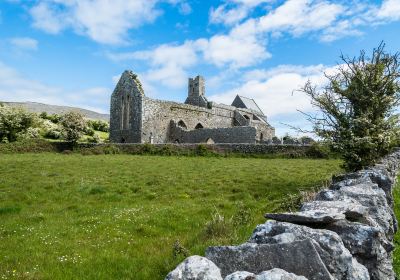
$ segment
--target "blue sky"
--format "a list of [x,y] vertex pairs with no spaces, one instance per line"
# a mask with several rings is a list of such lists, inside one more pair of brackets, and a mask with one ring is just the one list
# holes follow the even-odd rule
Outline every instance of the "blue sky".
[[357,55],[362,48],[369,52],[383,40],[387,45],[387,50],[393,52],[400,51],[400,0],[365,1],[293,0],[129,0],[0,0],[0,101],[33,101],[59,105],[77,106],[108,113],[110,96],[120,74],[128,68],[137,73],[143,84],[146,95],[155,98],[179,101],[183,102],[187,93],[187,78],[200,74],[206,78],[206,94],[210,100],[227,104],[231,103],[236,94],[254,98],[267,116],[279,135],[289,132],[296,135],[283,124],[306,127],[305,118],[295,110],[310,112],[314,110],[306,96],[296,91],[309,79],[319,86],[325,82],[323,73],[334,71],[341,52],[350,56]]

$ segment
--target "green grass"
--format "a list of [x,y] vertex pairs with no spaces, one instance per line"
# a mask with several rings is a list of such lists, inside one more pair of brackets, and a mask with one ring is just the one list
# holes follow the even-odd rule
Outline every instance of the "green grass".
[[241,243],[249,237],[256,224],[264,222],[263,213],[290,207],[295,196],[301,190],[309,190],[320,185],[333,174],[340,171],[340,160],[281,159],[190,157],[172,157],[116,155],[83,156],[78,154],[68,155],[44,153],[34,154],[0,155],[0,279],[161,279],[188,254],[203,254],[206,247],[212,245]]
[[[395,246],[395,250],[393,256],[393,264],[395,272],[396,272],[397,278],[400,278],[400,231],[398,231],[394,239]],[[398,221],[400,221],[400,177],[399,175],[397,185],[393,192],[395,204],[395,206],[394,210]]]

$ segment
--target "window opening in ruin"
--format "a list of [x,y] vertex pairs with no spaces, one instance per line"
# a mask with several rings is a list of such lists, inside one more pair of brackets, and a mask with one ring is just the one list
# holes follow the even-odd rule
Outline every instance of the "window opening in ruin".
[[126,141],[124,137],[121,138],[121,143],[125,143]]
[[130,129],[131,122],[130,118],[131,120],[131,114],[129,113],[131,113],[130,109],[131,111],[130,104],[130,97],[129,94],[127,98],[126,111],[126,129]]
[[250,117],[246,115],[242,115],[247,119],[250,120]]
[[206,144],[215,144],[215,142],[212,138],[208,138],[206,142]]
[[263,133],[261,133],[260,136],[260,141],[263,141],[264,135],[263,137]]
[[121,104],[121,121],[120,126],[122,131],[124,129],[125,117],[125,101],[123,96],[122,95]]
[[187,127],[185,123],[181,120],[178,122],[178,127],[182,127],[181,128],[187,129]]
[[200,129],[204,128],[202,124],[200,123],[198,123],[195,127],[195,129]]

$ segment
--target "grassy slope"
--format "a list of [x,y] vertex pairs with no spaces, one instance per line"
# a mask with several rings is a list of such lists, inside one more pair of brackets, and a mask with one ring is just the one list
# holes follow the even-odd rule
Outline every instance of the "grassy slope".
[[[250,234],[255,225],[264,221],[263,214],[268,211],[273,211],[285,204],[291,194],[296,194],[301,189],[309,189],[317,186],[339,169],[340,162],[336,160],[268,159],[132,156],[126,155],[94,156],[49,154],[23,154],[17,155],[0,155],[0,279],[163,279],[167,272],[184,258],[183,253],[173,257],[173,244],[177,240],[192,254],[203,254],[207,245],[243,242]],[[216,211],[227,218],[206,226]]]

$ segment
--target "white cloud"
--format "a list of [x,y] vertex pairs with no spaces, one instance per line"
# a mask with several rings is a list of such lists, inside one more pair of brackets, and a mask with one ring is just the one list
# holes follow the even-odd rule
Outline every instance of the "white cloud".
[[184,15],[188,15],[192,13],[192,9],[189,3],[185,2],[181,2],[183,3],[180,3],[179,8],[179,12]]
[[69,15],[55,11],[50,5],[49,3],[44,2],[40,2],[29,11],[34,20],[33,25],[34,27],[42,30],[48,33],[53,34],[57,34],[69,24],[67,19]]
[[32,80],[23,76],[16,70],[0,62],[0,101],[22,102],[27,101],[58,105],[75,106],[92,110],[99,112],[108,112],[109,97],[111,93],[111,89],[100,87],[79,90],[75,92],[68,92],[60,88],[49,86],[40,82]]
[[255,70],[250,72],[245,75],[245,83],[237,89],[233,89],[223,93],[210,96],[211,100],[229,105],[237,94],[254,99],[267,116],[272,117],[277,115],[293,113],[298,109],[306,112],[313,109],[309,99],[305,94],[297,91],[309,80],[318,85],[322,85],[327,82],[323,72],[331,72],[333,68],[329,68],[323,65],[303,66],[284,65],[268,70]]
[[265,47],[254,37],[241,38],[227,35],[216,35],[207,40],[198,41],[201,45],[204,57],[208,63],[221,67],[228,65],[234,68],[240,68],[254,65],[271,56],[265,49]]
[[271,0],[228,0],[224,3],[215,8],[211,8],[209,17],[209,21],[214,24],[221,23],[227,25],[233,25],[241,21],[246,18],[255,7],[261,4],[265,3],[272,2]]
[[36,5],[31,8],[30,12],[33,19],[33,26],[49,33],[56,34],[67,28],[72,28],[76,32],[87,36],[97,42],[107,44],[120,44],[126,42],[127,38],[127,34],[130,29],[136,28],[147,22],[152,22],[161,12],[155,6],[159,0],[137,0],[133,1],[117,0],[112,1],[106,0],[40,0]]
[[381,5],[356,0],[350,1],[306,0],[288,0],[283,2],[275,7],[272,4],[267,7],[265,15],[255,18],[248,18],[250,13],[256,6],[267,3],[274,4],[275,1],[249,0],[226,0],[226,2],[214,9],[210,10],[210,23],[222,23],[229,26],[235,25],[232,31],[246,24],[250,21],[255,23],[254,31],[257,36],[264,35],[269,35],[277,39],[284,34],[288,34],[295,37],[303,36],[305,34],[314,33],[323,41],[330,42],[344,37],[353,36],[359,36],[363,34],[361,27],[383,24],[390,21],[400,20],[400,0],[384,0]]
[[259,29],[263,32],[288,32],[295,36],[299,36],[310,31],[320,30],[331,26],[340,14],[344,12],[345,8],[340,5],[331,3],[324,1],[296,0],[288,0],[282,5],[259,19]]
[[377,15],[380,18],[390,20],[399,20],[400,18],[400,0],[385,0],[382,4],[381,8],[378,10]]
[[149,64],[150,68],[147,72],[142,74],[142,76],[148,83],[157,81],[166,86],[173,88],[178,88],[185,85],[187,76],[186,70],[198,63],[198,53],[197,55],[198,48],[196,43],[192,41],[188,41],[180,45],[174,44],[164,44],[150,50],[122,53],[107,53],[106,55],[111,59],[115,61],[128,60],[142,60]]
[[12,38],[9,40],[12,46],[20,50],[37,50],[38,48],[38,41],[32,38],[26,37],[14,37],[16,38]]

